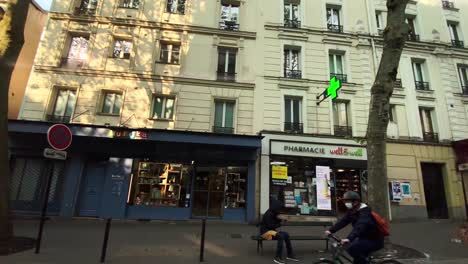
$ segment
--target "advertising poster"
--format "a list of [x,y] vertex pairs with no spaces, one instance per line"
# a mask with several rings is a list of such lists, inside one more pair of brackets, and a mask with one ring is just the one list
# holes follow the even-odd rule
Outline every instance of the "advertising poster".
[[403,199],[402,186],[401,182],[397,181],[392,181],[391,184],[391,192],[392,196],[391,197],[393,202],[399,202]]
[[316,180],[317,186],[316,184],[317,196],[317,209],[320,210],[332,210],[331,192],[329,184],[330,178],[330,168],[325,166],[316,166]]
[[288,167],[286,166],[281,166],[273,165],[272,168],[272,179],[279,180],[288,180]]
[[411,190],[411,184],[408,182],[404,182],[401,184],[402,190],[402,196],[406,198],[410,198],[412,197]]

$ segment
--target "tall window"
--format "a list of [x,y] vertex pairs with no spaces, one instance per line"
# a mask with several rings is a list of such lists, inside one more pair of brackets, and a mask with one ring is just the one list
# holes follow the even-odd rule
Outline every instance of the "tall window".
[[302,98],[294,97],[286,97],[285,100],[285,123],[284,130],[288,132],[303,132],[302,115]]
[[330,78],[335,77],[341,81],[342,82],[347,82],[347,75],[345,74],[344,61],[344,54],[331,53],[329,54],[329,58]]
[[167,4],[166,9],[167,12],[172,13],[184,14],[185,12],[185,4],[186,0],[167,0]]
[[88,53],[89,37],[87,36],[72,36],[70,40],[70,43],[66,57],[62,59],[62,66],[68,67],[72,67],[81,68],[86,60],[88,59]]
[[161,45],[160,62],[164,63],[173,64],[179,64],[180,62],[180,44],[165,43],[161,43]]
[[415,23],[416,17],[407,17],[406,21],[409,26],[408,40],[413,41],[419,41],[419,36],[417,33]]
[[76,3],[74,13],[78,15],[94,15],[96,12],[98,1],[99,0],[83,0],[79,1],[74,2]]
[[390,105],[389,114],[389,121],[393,123],[397,123],[396,106],[394,105]]
[[214,124],[213,131],[219,133],[234,133],[234,112],[235,102],[232,101],[216,100],[215,103]]
[[217,69],[218,77],[219,80],[232,81],[236,80],[235,79],[236,65],[236,60],[237,50],[233,49],[225,48],[219,48],[218,53],[218,65]]
[[69,122],[73,113],[75,107],[76,101],[76,90],[68,89],[59,89],[56,96],[53,109],[52,111],[52,115],[48,116],[48,121],[57,122]]
[[417,90],[429,90],[429,84],[425,78],[425,62],[423,61],[413,61],[413,73],[415,81],[415,86]]
[[349,102],[345,101],[334,101],[333,103],[333,107],[334,129],[334,134],[337,136],[352,136],[352,129],[351,124],[349,118]]
[[459,74],[462,87],[462,93],[466,95],[468,95],[468,67],[466,66],[459,66],[458,71],[459,69]]
[[157,119],[163,119],[172,120],[174,115],[174,112],[175,98],[173,97],[158,95],[159,96],[154,96],[153,103],[152,114],[152,118]]
[[238,22],[240,9],[239,4],[238,2],[232,3],[228,1],[222,3],[221,10],[220,28],[222,29],[231,30],[238,30],[239,28]]
[[126,8],[137,9],[138,9],[140,4],[140,0],[121,0],[120,3],[120,7]]
[[284,76],[287,78],[294,78],[298,79],[302,78],[302,75],[300,61],[300,49],[298,48],[285,48],[284,51]]
[[108,114],[118,115],[120,112],[122,105],[123,101],[122,100],[122,94],[117,93],[113,92],[105,92],[103,98],[101,113]]
[[284,19],[285,27],[298,28],[300,27],[300,1],[298,0],[287,0],[285,1],[284,10]]
[[379,35],[382,35],[385,27],[383,19],[383,15],[381,11],[377,11],[376,14],[376,22],[377,28]]
[[343,32],[343,28],[341,23],[341,19],[340,15],[341,7],[334,6],[331,6],[327,7],[327,26],[330,31],[339,32]]
[[424,139],[426,141],[438,141],[438,137],[437,132],[436,134],[434,130],[433,115],[433,109],[430,108],[420,107],[419,110],[420,117],[422,130]]
[[452,44],[453,47],[460,48],[464,48],[464,43],[461,39],[458,32],[458,23],[454,22],[448,22],[448,26]]
[[115,40],[113,52],[113,57],[116,58],[125,59],[129,59],[131,54],[130,54],[132,47],[132,42],[128,40]]

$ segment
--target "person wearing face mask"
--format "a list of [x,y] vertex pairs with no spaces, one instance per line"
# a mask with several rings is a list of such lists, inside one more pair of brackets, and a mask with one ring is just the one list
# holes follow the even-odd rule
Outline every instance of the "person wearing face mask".
[[351,223],[353,228],[350,234],[346,238],[341,240],[341,244],[345,245],[349,244],[347,250],[354,260],[354,264],[369,264],[369,255],[373,252],[380,250],[384,247],[384,236],[380,231],[377,223],[372,214],[372,210],[366,204],[361,202],[360,194],[352,191],[349,191],[344,194],[343,199],[345,205],[348,210],[347,214],[325,233],[327,235],[337,232]]

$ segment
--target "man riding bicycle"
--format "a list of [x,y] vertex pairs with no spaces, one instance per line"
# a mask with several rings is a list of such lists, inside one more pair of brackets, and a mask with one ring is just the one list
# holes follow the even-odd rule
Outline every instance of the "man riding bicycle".
[[344,194],[343,199],[348,210],[347,214],[331,228],[325,232],[328,235],[337,232],[351,223],[353,227],[351,232],[346,239],[341,239],[341,245],[349,244],[347,250],[354,260],[353,264],[368,264],[370,254],[383,248],[384,244],[384,235],[379,230],[377,223],[372,215],[372,211],[366,204],[361,203],[361,199],[358,193],[351,191],[349,191]]

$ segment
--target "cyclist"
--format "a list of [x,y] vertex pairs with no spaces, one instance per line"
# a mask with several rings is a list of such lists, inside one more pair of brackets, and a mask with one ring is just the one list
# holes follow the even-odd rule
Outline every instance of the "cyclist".
[[361,203],[361,199],[358,193],[351,191],[349,191],[344,194],[343,199],[348,210],[347,214],[331,228],[325,232],[327,236],[340,230],[351,223],[353,227],[351,232],[346,239],[340,240],[342,245],[350,244],[347,250],[354,260],[353,264],[368,264],[370,254],[383,248],[384,244],[384,235],[379,231],[378,226],[372,215],[372,211],[365,203]]

